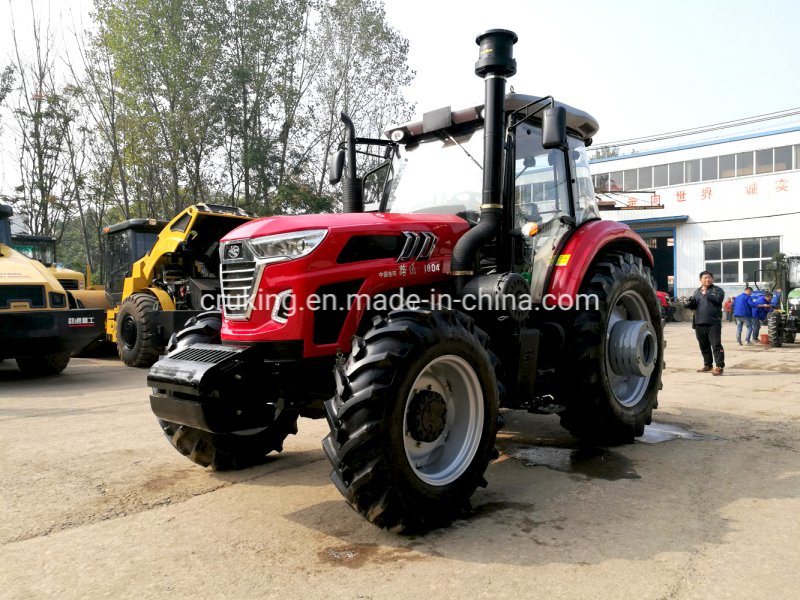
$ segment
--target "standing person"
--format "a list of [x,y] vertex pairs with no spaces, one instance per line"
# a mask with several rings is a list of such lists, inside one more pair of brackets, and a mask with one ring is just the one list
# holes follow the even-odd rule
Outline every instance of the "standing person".
[[693,322],[697,338],[704,361],[704,367],[697,372],[711,372],[715,376],[723,375],[724,365],[724,349],[721,342],[721,311],[724,298],[724,290],[714,284],[713,275],[708,271],[704,271],[700,273],[700,286],[687,301],[686,308],[695,310]]
[[757,299],[752,299],[753,307],[752,313],[753,333],[754,331],[753,340],[755,343],[759,343],[759,334],[761,325],[766,323],[767,314],[773,310],[772,301],[772,294],[769,292],[764,292],[763,300]]
[[752,311],[753,309],[751,301],[752,288],[747,286],[743,293],[736,296],[734,302],[734,315],[737,325],[736,334],[737,344],[742,345],[741,335],[743,326],[746,325],[747,329],[745,344],[750,346],[753,328],[752,321]]
[[730,297],[724,302],[723,309],[725,313],[726,321],[728,322],[732,321],[733,308],[733,303],[734,297]]

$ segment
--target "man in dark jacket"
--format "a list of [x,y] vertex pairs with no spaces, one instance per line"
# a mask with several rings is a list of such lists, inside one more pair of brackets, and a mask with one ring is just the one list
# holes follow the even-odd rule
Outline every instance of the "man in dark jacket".
[[699,343],[705,366],[697,372],[711,372],[715,376],[723,375],[724,365],[724,349],[721,342],[721,310],[724,299],[724,291],[714,284],[713,275],[708,271],[702,271],[700,275],[700,286],[687,301],[686,308],[695,310],[694,323],[697,339]]

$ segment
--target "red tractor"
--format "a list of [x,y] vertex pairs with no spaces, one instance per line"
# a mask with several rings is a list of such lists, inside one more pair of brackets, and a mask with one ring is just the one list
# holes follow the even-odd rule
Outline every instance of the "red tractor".
[[[485,80],[485,105],[454,112],[448,107],[425,114],[421,121],[391,129],[385,139],[359,138],[345,114],[346,140],[331,165],[331,182],[343,182],[344,214],[267,217],[237,227],[223,238],[220,249],[223,311],[201,314],[173,338],[169,351],[150,370],[151,406],[172,446],[196,463],[224,470],[259,464],[297,430],[297,417],[326,418],[331,430],[322,445],[333,467],[331,479],[353,508],[376,525],[398,531],[422,530],[449,522],[464,511],[493,457],[501,407],[559,414],[562,425],[575,436],[601,443],[626,443],[641,435],[657,403],[663,363],[662,320],[651,271],[654,259],[643,241],[624,224],[598,219],[586,150],[599,126],[589,114],[545,98],[505,93],[506,79],[516,72],[513,31],[491,30],[476,38],[481,51],[474,71]],[[358,154],[381,163],[358,177]]]

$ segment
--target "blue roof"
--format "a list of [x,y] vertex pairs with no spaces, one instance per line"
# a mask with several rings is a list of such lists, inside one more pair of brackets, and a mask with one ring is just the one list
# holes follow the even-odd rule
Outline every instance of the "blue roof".
[[728,138],[692,143],[674,147],[644,151],[633,154],[628,154],[617,156],[590,160],[590,164],[596,164],[657,154],[677,151],[721,144],[725,143],[770,136],[800,131],[800,126],[793,127],[767,132],[760,132],[745,134]]

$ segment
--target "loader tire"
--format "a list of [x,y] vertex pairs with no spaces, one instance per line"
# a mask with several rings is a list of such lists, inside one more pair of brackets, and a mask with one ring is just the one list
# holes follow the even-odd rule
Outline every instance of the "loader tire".
[[488,350],[488,337],[465,314],[450,310],[395,310],[386,317],[376,317],[365,337],[354,337],[352,352],[346,362],[335,368],[336,394],[324,404],[330,431],[322,446],[332,465],[331,479],[352,507],[376,526],[398,532],[421,532],[447,524],[469,510],[469,500],[477,487],[487,485],[483,475],[493,454],[498,422],[499,388]]
[[770,312],[767,316],[767,324],[769,344],[773,347],[782,347],[784,340],[784,334],[783,321],[780,313]]
[[[581,288],[581,294],[597,296],[597,310],[583,310],[573,317],[570,330],[568,362],[561,376],[565,381],[563,390],[566,408],[560,415],[561,425],[578,438],[598,444],[630,443],[643,434],[645,425],[651,422],[652,411],[656,408],[663,366],[663,329],[660,310],[650,269],[637,257],[629,253],[609,252],[599,257],[587,272]],[[640,362],[620,348],[631,347],[620,340],[633,338],[613,335],[613,328],[619,325],[639,331],[642,357]]]
[[70,359],[70,352],[59,352],[37,356],[20,357],[16,359],[18,367],[26,376],[39,376],[54,375],[62,372],[68,366]]
[[[157,419],[167,439],[173,447],[198,465],[220,471],[242,469],[261,464],[267,461],[267,456],[271,451],[282,452],[284,439],[290,434],[297,434],[298,413],[288,410],[280,410],[277,414],[275,420],[270,426],[239,432],[216,434],[164,420]],[[220,312],[210,311],[189,319],[183,329],[172,336],[167,351],[171,352],[196,343],[220,343],[220,334],[222,319]]]
[[160,310],[160,304],[154,296],[144,293],[134,293],[124,300],[117,315],[116,324],[116,342],[118,354],[123,362],[128,366],[148,368],[153,365],[164,351],[164,347],[158,327],[157,316]]

